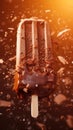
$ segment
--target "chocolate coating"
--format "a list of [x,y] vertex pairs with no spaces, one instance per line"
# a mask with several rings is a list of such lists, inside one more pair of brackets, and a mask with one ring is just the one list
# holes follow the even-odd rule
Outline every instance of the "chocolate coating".
[[56,82],[55,78],[55,75],[53,71],[52,70],[51,68],[50,71],[47,73],[43,72],[45,73],[35,72],[37,71],[31,72],[29,72],[26,68],[25,71],[23,75],[21,74],[20,73],[19,80],[18,91],[22,93],[25,93],[30,95],[35,94],[36,94],[40,97],[44,97],[49,95],[51,91],[52,92],[54,90],[55,80]]
[[[50,66],[53,61],[52,49],[50,33],[48,25],[46,21],[42,19],[38,19],[32,18],[30,19],[24,19],[20,24],[18,28],[17,35],[17,40],[16,63],[16,68],[17,72],[15,77],[15,81],[14,90],[16,90],[19,94],[24,95],[24,94],[29,95],[36,94],[40,97],[44,97],[49,95],[52,90],[54,89],[55,81],[55,75],[53,70],[51,66]],[[19,68],[19,72],[18,70]]]

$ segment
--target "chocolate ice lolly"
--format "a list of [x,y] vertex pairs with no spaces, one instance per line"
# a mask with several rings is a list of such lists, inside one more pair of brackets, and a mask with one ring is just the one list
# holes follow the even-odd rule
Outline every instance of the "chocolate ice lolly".
[[27,19],[23,19],[19,24],[17,32],[17,36],[16,53],[16,69],[15,80],[15,84],[13,89],[17,91],[18,92],[23,92],[20,94],[25,93],[31,95],[31,116],[35,118],[37,117],[39,113],[38,112],[38,97],[43,97],[48,96],[50,92],[54,86],[54,75],[53,70],[51,66],[52,60],[53,60],[52,49],[50,34],[50,33],[49,29],[48,24],[45,20],[36,18],[31,18]]

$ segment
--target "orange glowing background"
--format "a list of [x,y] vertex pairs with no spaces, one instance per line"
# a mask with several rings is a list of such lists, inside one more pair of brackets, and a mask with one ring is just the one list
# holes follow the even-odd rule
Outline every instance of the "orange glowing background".
[[68,18],[67,19],[73,18],[73,0],[52,0],[50,1],[52,9],[55,9],[59,12],[56,12],[64,18]]
[[[14,129],[12,130],[19,129],[17,130],[24,129],[32,129],[36,127],[37,121],[44,123],[43,127],[45,124],[48,130],[53,128],[54,130],[59,129],[57,130],[64,128],[63,130],[65,130],[70,129],[69,128],[66,124],[65,120],[69,117],[70,119],[72,118],[71,122],[72,122],[72,129],[73,127],[73,0],[0,0],[0,86],[0,98],[9,101],[14,102],[14,106],[12,109],[12,107],[8,109],[2,109],[0,113],[0,118],[1,126],[0,124],[0,130],[6,129],[7,127],[7,130]],[[61,79],[59,79],[58,84],[52,98],[52,96],[50,97],[52,100],[47,100],[49,101],[45,102],[45,100],[40,101],[41,104],[39,105],[42,111],[41,110],[39,116],[41,117],[36,120],[31,120],[30,114],[29,101],[26,101],[26,105],[24,105],[25,101],[24,99],[23,103],[21,100],[19,103],[19,100],[16,95],[12,92],[12,88],[14,83],[14,76],[16,60],[15,58],[16,52],[16,42],[17,28],[20,21],[20,19],[29,18],[31,17],[37,17],[41,19],[41,18],[48,21],[50,29],[53,48],[54,60],[54,67],[56,74],[57,72],[61,72],[65,75],[62,75]],[[53,101],[54,97],[58,94],[62,94],[65,96],[67,96],[68,102],[65,103],[60,106],[55,104],[53,105],[54,102],[51,101]],[[68,87],[66,81],[70,81],[71,84]],[[47,103],[50,107],[46,107],[48,106],[42,104]],[[69,64],[63,64],[64,61]],[[61,71],[65,69],[64,73]],[[64,124],[67,128],[65,129]],[[47,108],[47,111],[45,111],[46,109]],[[71,116],[68,115],[72,115],[72,117]],[[2,124],[3,127],[1,127]]]

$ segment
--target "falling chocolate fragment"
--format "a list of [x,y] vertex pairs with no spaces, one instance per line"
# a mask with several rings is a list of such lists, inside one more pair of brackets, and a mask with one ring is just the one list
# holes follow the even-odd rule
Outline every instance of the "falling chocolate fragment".
[[67,125],[71,128],[73,128],[73,116],[71,115],[67,115],[66,120]]
[[0,107],[11,107],[12,103],[11,101],[1,100],[0,101]]
[[48,96],[54,88],[55,80],[55,75],[53,70],[51,66],[52,60],[53,62],[52,49],[50,35],[48,26],[47,22],[42,19],[32,18],[28,19],[23,19],[19,24],[17,32],[17,38],[16,55],[16,68],[15,81],[14,88],[12,89],[16,90],[16,92],[23,96],[25,94],[31,95],[31,116],[35,118],[37,117],[39,113],[38,112],[38,97],[40,97],[40,98]]
[[58,94],[54,99],[54,102],[58,104],[59,105],[68,99],[67,98],[66,96],[62,94]]

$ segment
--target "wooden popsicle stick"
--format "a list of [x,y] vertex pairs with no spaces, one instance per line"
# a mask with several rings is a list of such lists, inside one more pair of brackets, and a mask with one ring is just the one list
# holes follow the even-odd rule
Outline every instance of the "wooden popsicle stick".
[[37,118],[38,114],[38,95],[32,95],[31,98],[31,115],[33,118]]

